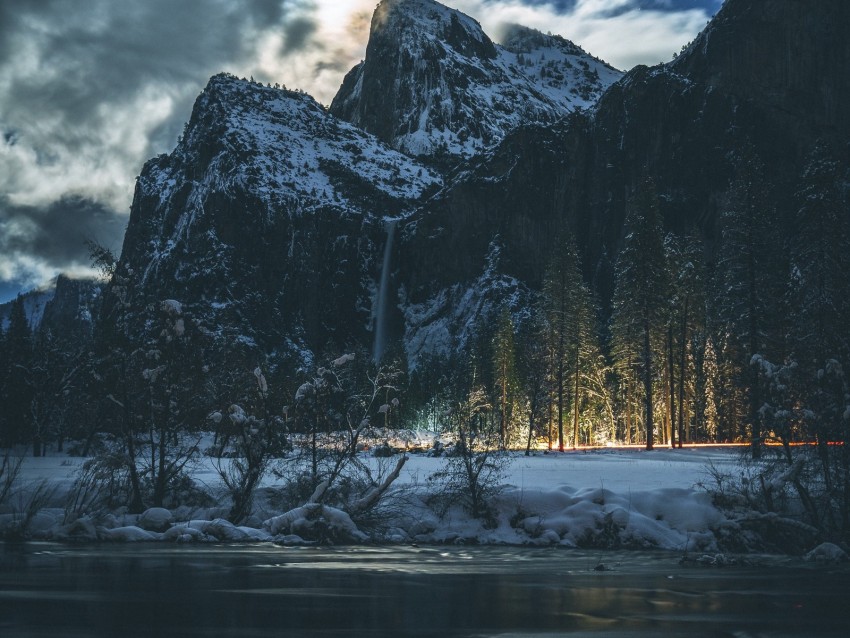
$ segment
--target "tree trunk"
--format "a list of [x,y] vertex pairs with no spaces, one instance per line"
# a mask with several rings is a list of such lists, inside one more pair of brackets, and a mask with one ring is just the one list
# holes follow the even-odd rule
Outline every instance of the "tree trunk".
[[502,361],[501,366],[502,383],[501,394],[501,412],[500,435],[501,448],[506,450],[507,442],[507,365],[505,361]]
[[564,367],[563,362],[559,362],[558,371],[558,448],[559,452],[564,452],[564,430],[563,426],[564,396]]
[[652,392],[652,368],[651,351],[650,330],[649,321],[644,319],[643,370],[644,376],[643,380],[645,395],[645,417],[646,439],[646,450],[653,450],[654,446],[653,441],[654,434]]
[[757,286],[755,270],[755,262],[751,245],[748,259],[749,273],[749,354],[750,358],[747,363],[750,369],[750,396],[749,417],[751,428],[751,447],[753,459],[760,459],[762,455],[761,436],[761,426],[759,416],[760,403],[759,382],[759,372],[758,367],[752,364],[752,359],[758,352],[758,303]]
[[670,430],[670,444],[671,448],[676,448],[676,419],[675,380],[673,325],[672,320],[668,326],[668,346],[667,350],[668,382],[668,395]]
[[[627,445],[631,444],[632,422],[632,399],[631,382],[627,378],[626,383],[626,417],[624,438]],[[631,368],[630,370],[631,361],[629,364],[629,374],[631,374]]]
[[130,477],[131,491],[130,513],[141,513],[144,509],[140,480],[136,463],[136,456],[135,443],[132,431],[132,411],[130,405],[129,395],[126,390],[126,386],[128,375],[126,371],[126,367],[122,365],[122,377],[125,383],[125,391],[123,395],[123,428],[128,457],[128,469]]
[[575,383],[573,401],[573,449],[577,448],[579,441],[579,419],[580,371],[579,367],[580,361],[580,349],[577,342],[575,350],[575,369],[574,373],[575,377]]
[[685,386],[686,364],[687,327],[689,308],[689,295],[686,295],[682,317],[680,338],[681,338],[680,360],[679,373],[679,398],[678,407],[679,411],[678,424],[678,447],[682,448],[684,433],[684,394]]
[[535,419],[536,415],[536,403],[532,400],[530,407],[529,418],[528,431],[527,444],[525,454],[525,456],[530,456],[530,451]]

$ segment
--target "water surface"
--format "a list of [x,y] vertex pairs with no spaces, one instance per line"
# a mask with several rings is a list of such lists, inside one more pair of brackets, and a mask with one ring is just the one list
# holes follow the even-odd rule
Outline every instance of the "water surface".
[[5,545],[0,554],[0,637],[15,638],[26,636],[233,636],[369,636],[380,637],[421,636],[608,636],[612,637],[687,636],[773,637],[850,635],[850,567],[817,567],[795,559],[761,557],[755,566],[681,567],[678,555],[665,552],[593,552],[573,550],[489,547],[285,548],[269,544],[228,546],[106,545],[83,547],[48,544]]

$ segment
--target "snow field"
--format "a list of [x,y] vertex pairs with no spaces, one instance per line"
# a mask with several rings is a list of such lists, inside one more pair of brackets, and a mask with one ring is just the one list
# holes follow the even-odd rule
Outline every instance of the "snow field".
[[[336,526],[354,541],[558,545],[567,547],[609,545],[614,546],[676,550],[717,551],[713,530],[727,520],[698,484],[709,479],[709,466],[734,475],[741,452],[739,448],[709,448],[652,451],[618,448],[547,453],[538,451],[528,457],[512,451],[503,476],[503,489],[493,503],[494,519],[488,527],[455,505],[438,514],[429,503],[435,485],[427,479],[445,466],[446,459],[411,453],[382,513],[386,518],[369,534],[357,528],[346,513],[326,506],[321,513],[330,526]],[[34,539],[95,539],[115,541],[276,541],[294,545],[304,541],[289,531],[316,514],[308,505],[289,512],[274,511],[259,494],[254,514],[247,525],[236,526],[223,519],[227,504],[202,510],[152,508],[140,516],[118,512],[96,520],[85,517],[66,525],[61,502],[85,459],[60,456],[25,459],[19,479],[25,489],[46,480],[56,491],[52,508],[42,509],[29,524]],[[222,488],[211,459],[204,457],[191,473],[195,481],[214,494]],[[0,528],[11,525],[19,516],[8,506],[0,514]],[[267,496],[279,486],[273,476],[268,474],[262,486]],[[361,458],[376,469],[380,463],[397,459],[377,459],[366,450]]]

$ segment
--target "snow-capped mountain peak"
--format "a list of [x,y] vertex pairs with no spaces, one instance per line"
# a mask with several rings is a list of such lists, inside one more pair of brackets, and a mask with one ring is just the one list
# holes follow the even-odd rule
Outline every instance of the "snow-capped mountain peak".
[[362,128],[405,154],[427,158],[430,163],[450,166],[498,143],[508,132],[527,122],[553,122],[574,110],[591,105],[622,74],[589,55],[565,39],[518,27],[511,29],[505,46],[495,45],[474,19],[431,0],[384,0],[374,14],[365,60],[348,74],[330,108],[331,113]]
[[376,9],[372,21],[372,32],[376,33],[388,30],[395,30],[410,42],[418,38],[431,39],[438,38],[465,55],[473,57],[495,57],[496,52],[491,40],[483,31],[479,23],[469,16],[431,0],[383,0]]
[[576,44],[558,35],[547,34],[521,25],[511,24],[506,27],[499,47],[500,61],[529,79],[541,93],[568,111],[592,106],[608,86],[619,80],[623,74],[603,61],[591,56]]

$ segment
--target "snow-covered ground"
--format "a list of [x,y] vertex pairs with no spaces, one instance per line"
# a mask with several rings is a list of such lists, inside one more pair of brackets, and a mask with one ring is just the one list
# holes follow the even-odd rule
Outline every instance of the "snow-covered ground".
[[[737,507],[734,512],[718,509],[706,487],[714,487],[717,475],[742,479],[745,447],[696,447],[674,450],[659,447],[654,451],[621,447],[549,453],[540,450],[527,457],[516,451],[504,456],[499,491],[488,500],[489,515],[473,518],[459,502],[445,499],[445,482],[432,478],[451,461],[411,451],[398,477],[377,507],[353,518],[340,509],[310,502],[288,510],[281,505],[281,480],[269,472],[258,491],[252,514],[241,527],[224,520],[230,504],[213,460],[205,455],[192,470],[192,478],[216,503],[206,507],[153,508],[141,514],[126,514],[126,507],[114,512],[66,512],[67,496],[86,459],[58,455],[24,459],[13,494],[0,509],[0,537],[18,531],[32,494],[46,483],[51,498],[27,518],[25,537],[49,540],[220,542],[262,541],[296,545],[332,541],[340,542],[498,544],[598,548],[667,549],[700,556],[712,561],[723,552],[784,551],[811,556],[812,560],[848,560],[843,550],[830,544],[818,545],[818,535],[800,521]],[[360,461],[385,477],[402,456],[381,459],[368,450],[360,452]],[[404,439],[387,437],[392,445],[421,450],[433,443],[433,435],[408,432]],[[779,548],[763,539],[793,528],[804,531]]]
[[[732,475],[738,473],[741,448],[698,447],[681,450],[614,448],[558,453],[510,454],[501,478],[503,488],[494,499],[490,521],[482,524],[459,506],[437,507],[431,497],[438,484],[428,478],[445,467],[446,459],[411,453],[383,508],[381,524],[363,533],[344,513],[329,507],[320,513],[330,526],[337,526],[353,540],[432,543],[449,542],[582,546],[653,547],[676,550],[719,551],[717,530],[735,524],[713,505],[700,483],[710,483],[710,467]],[[228,507],[152,511],[143,517],[117,512],[70,520],[61,507],[63,496],[86,460],[60,455],[25,459],[19,477],[22,495],[45,479],[58,489],[50,506],[43,509],[30,522],[30,534],[37,538],[65,539],[94,537],[109,540],[266,540],[299,543],[293,516],[309,517],[317,513],[308,509],[282,520],[274,507],[275,477],[268,475],[248,526],[236,527],[223,520]],[[204,458],[193,472],[193,478],[214,494],[222,483],[210,459]],[[0,528],[10,525],[21,516],[11,511],[17,504],[14,496],[0,513]],[[364,451],[362,459],[373,466],[397,459],[378,459]],[[18,496],[18,510],[26,498]]]
[[[709,466],[714,466],[728,473],[735,473],[741,459],[742,447],[700,446],[674,450],[658,447],[650,452],[637,448],[620,447],[549,453],[536,450],[530,458],[521,453],[511,453],[510,461],[504,471],[503,482],[521,492],[531,492],[567,486],[578,489],[602,489],[620,494],[649,491],[667,488],[692,489],[709,478]],[[53,455],[39,458],[26,457],[19,476],[22,483],[32,483],[46,479],[57,485],[71,484],[86,459],[61,455]],[[410,454],[396,485],[411,485],[422,484],[445,464],[445,459],[418,454]],[[215,485],[220,479],[209,459],[204,459],[193,473],[194,478],[206,485]],[[270,476],[265,484],[268,488],[275,484]],[[364,455],[365,460],[371,459],[370,455]]]

